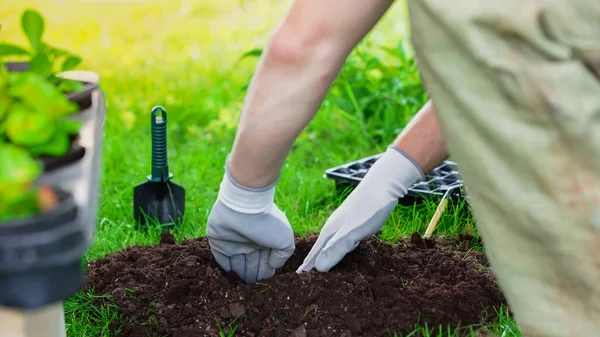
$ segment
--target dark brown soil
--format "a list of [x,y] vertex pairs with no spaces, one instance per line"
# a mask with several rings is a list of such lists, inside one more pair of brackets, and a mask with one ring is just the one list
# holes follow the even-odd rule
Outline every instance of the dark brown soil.
[[[112,329],[122,328],[119,336],[219,336],[219,324],[226,333],[229,329],[229,324],[238,317],[236,336],[286,336],[290,337],[367,336],[392,336],[395,331],[401,336],[412,331],[417,323],[433,326],[463,326],[483,323],[494,317],[494,308],[506,303],[483,254],[469,249],[473,238],[463,236],[458,240],[424,240],[417,234],[395,246],[386,245],[373,238],[364,241],[329,273],[310,272],[299,275],[294,272],[315,242],[316,236],[297,240],[297,249],[286,265],[273,278],[250,285],[244,284],[231,274],[226,275],[215,264],[207,242],[204,238],[189,240],[177,244],[171,235],[162,233],[160,246],[132,247],[90,263],[87,280],[90,287],[94,287],[97,295],[112,295],[112,302],[118,305],[125,318],[122,322],[114,322]],[[99,297],[97,305],[106,304],[107,299]]]

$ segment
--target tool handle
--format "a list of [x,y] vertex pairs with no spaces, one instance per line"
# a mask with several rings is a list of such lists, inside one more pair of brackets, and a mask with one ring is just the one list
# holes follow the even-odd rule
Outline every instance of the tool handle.
[[446,207],[452,191],[462,186],[460,185],[454,185],[449,188],[443,195],[442,200],[438,206],[428,226],[424,235],[424,238],[428,238],[432,236],[433,232],[437,226]]
[[425,239],[431,237],[433,232],[437,226],[446,207],[448,202],[448,198],[444,198],[440,203],[437,208],[436,211],[429,224],[424,235]]
[[152,109],[151,116],[152,150],[152,168],[150,180],[156,182],[167,182],[171,177],[169,173],[168,162],[167,139],[167,114],[165,109],[161,106],[157,106]]

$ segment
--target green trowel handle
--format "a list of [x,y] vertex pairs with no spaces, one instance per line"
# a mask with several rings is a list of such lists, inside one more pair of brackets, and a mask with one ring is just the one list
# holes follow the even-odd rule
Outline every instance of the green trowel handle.
[[152,173],[148,180],[158,182],[166,182],[173,176],[169,174],[168,162],[167,139],[167,114],[165,109],[161,106],[157,106],[152,109],[151,116],[152,149]]

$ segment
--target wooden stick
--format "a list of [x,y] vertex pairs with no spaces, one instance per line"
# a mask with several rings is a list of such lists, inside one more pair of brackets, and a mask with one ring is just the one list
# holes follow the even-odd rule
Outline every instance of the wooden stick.
[[63,307],[61,302],[36,310],[23,310],[0,307],[0,337],[66,337]]
[[450,194],[450,192],[456,188],[460,187],[460,185],[456,185],[449,188],[444,194],[441,201],[436,210],[429,224],[423,237],[426,238],[430,238],[432,235],[440,220],[442,215],[446,208]]
[[431,237],[433,232],[437,226],[446,207],[448,202],[448,199],[444,197],[438,206],[433,217],[432,218],[428,226],[424,235],[424,238],[429,238]]

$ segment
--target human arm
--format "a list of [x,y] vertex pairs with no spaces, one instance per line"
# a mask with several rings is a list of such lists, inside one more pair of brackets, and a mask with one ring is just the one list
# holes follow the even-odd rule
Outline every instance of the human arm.
[[314,116],[326,94],[352,49],[373,27],[394,1],[388,0],[373,0],[369,1],[353,0],[296,0],[274,32],[262,57],[249,87],[242,111],[241,117],[231,155],[230,168],[233,177],[242,184],[249,187],[263,187],[271,183],[276,179],[294,141]]
[[282,21],[273,33],[251,82],[244,103],[233,148],[226,162],[224,175],[217,199],[210,213],[207,225],[207,234],[213,254],[221,267],[228,271],[233,270],[247,282],[252,282],[272,276],[277,268],[281,268],[294,249],[293,233],[287,218],[274,203],[274,189],[284,161],[294,141],[314,116],[345,60],[354,47],[372,28],[392,4],[393,0],[373,0],[369,1],[353,0],[295,0]]
[[435,107],[429,100],[420,110],[389,147],[370,169],[361,182],[327,220],[321,231],[318,239],[297,272],[311,271],[314,267],[319,271],[329,271],[348,253],[354,249],[363,239],[379,231],[395,207],[399,199],[406,195],[408,187],[422,179],[424,175],[442,163],[449,155],[446,149],[441,131],[435,115]]
[[[425,104],[397,137],[392,144],[394,146],[400,149],[413,159],[426,175],[444,162],[449,156],[439,124],[436,117],[435,107],[432,101],[428,100]],[[391,172],[394,176],[402,173],[400,172]]]

